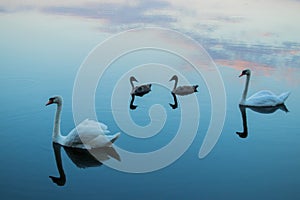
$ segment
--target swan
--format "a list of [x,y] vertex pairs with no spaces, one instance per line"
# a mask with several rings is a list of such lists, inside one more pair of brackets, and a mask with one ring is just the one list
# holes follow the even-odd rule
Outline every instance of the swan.
[[245,87],[243,92],[242,97],[240,104],[240,105],[258,107],[270,107],[279,105],[284,104],[284,102],[288,97],[290,94],[290,92],[285,92],[278,96],[271,92],[272,91],[263,90],[256,93],[246,99],[246,98],[248,91],[249,84],[251,73],[250,69],[246,69],[242,71],[242,73],[238,76],[241,77],[245,75],[247,76],[246,81]]
[[102,123],[93,120],[87,119],[83,121],[78,125],[66,136],[61,135],[60,130],[60,119],[62,107],[62,97],[58,96],[50,98],[46,106],[53,104],[57,104],[57,108],[55,116],[54,126],[52,138],[53,142],[59,144],[63,146],[76,148],[89,149],[102,147],[109,146],[120,136],[120,132],[113,135],[104,135],[109,132],[106,125]]
[[191,94],[195,92],[199,92],[197,91],[198,85],[190,86],[181,86],[177,87],[178,82],[178,78],[175,74],[169,81],[173,81],[174,80],[175,82],[172,92],[173,93],[177,95],[183,96]]
[[133,81],[138,82],[136,78],[133,76],[131,76],[130,79],[130,83],[132,87],[131,93],[130,93],[132,98],[130,104],[130,108],[132,109],[136,109],[137,106],[133,104],[135,97],[136,96],[142,97],[143,96],[151,91],[151,88],[152,84],[146,84],[138,86],[134,86]]
[[174,109],[176,109],[178,106],[176,95],[178,95],[183,96],[188,95],[199,91],[197,91],[198,85],[188,86],[181,86],[177,87],[178,82],[178,78],[175,74],[169,81],[173,81],[174,79],[175,83],[173,89],[171,92],[172,95],[174,100],[174,104],[169,103],[170,106]]

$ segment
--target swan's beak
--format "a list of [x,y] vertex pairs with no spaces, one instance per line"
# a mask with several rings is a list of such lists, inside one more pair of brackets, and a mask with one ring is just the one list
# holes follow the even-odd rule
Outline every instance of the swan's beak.
[[241,77],[245,74],[242,73],[238,76]]
[[49,100],[46,104],[45,106],[47,106],[53,103],[53,101]]

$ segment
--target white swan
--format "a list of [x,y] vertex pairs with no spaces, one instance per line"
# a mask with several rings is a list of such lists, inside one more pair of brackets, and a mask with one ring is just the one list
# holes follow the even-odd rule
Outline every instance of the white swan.
[[174,80],[175,82],[172,92],[173,93],[177,95],[178,95],[182,96],[191,94],[195,92],[199,92],[197,91],[198,85],[190,86],[181,86],[177,87],[178,82],[178,78],[175,74],[169,81],[173,81]]
[[54,126],[52,138],[54,142],[60,144],[64,146],[69,147],[88,149],[103,147],[107,146],[111,146],[112,142],[113,142],[119,137],[120,133],[117,133],[113,135],[104,135],[109,132],[106,125],[102,123],[92,120],[87,119],[82,122],[76,127],[72,130],[70,132],[67,136],[62,136],[60,132],[60,119],[62,107],[62,97],[58,96],[50,98],[46,106],[52,104],[57,104],[57,108],[55,116]]
[[136,109],[137,107],[138,106],[134,105],[133,104],[135,97],[136,96],[142,97],[143,96],[151,91],[151,88],[152,84],[146,84],[138,86],[134,86],[133,81],[138,82],[136,78],[132,76],[130,78],[130,83],[132,87],[131,93],[130,93],[132,98],[130,104],[130,108],[132,109]]
[[246,99],[248,91],[249,84],[251,73],[250,69],[247,69],[243,70],[239,77],[241,77],[245,75],[247,76],[246,81],[245,87],[243,92],[242,97],[240,104],[241,105],[248,106],[261,107],[265,107],[276,106],[282,104],[284,104],[284,102],[288,97],[290,93],[291,92],[285,92],[278,96],[271,92],[266,90],[260,91],[254,94],[248,98]]

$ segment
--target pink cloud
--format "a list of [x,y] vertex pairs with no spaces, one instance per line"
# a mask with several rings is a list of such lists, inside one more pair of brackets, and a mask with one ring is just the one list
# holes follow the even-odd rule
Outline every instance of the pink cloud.
[[227,60],[219,59],[214,61],[220,67],[229,67],[234,69],[238,71],[242,71],[244,69],[248,68],[250,69],[256,74],[269,77],[271,76],[273,77],[280,82],[282,81],[290,85],[291,86],[296,87],[300,84],[300,80],[299,78],[300,74],[300,70],[298,68],[286,67],[280,68],[272,66],[259,63],[242,60]]

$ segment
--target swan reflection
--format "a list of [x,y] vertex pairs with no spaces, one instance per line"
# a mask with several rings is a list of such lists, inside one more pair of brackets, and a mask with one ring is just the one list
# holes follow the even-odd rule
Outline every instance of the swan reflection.
[[61,186],[65,185],[66,181],[66,176],[63,167],[61,156],[61,148],[63,148],[70,159],[78,168],[82,168],[97,167],[101,166],[103,162],[111,158],[113,158],[119,161],[121,160],[119,155],[115,149],[111,146],[112,147],[105,147],[90,149],[90,150],[68,147],[66,147],[54,142],[52,143],[57,167],[59,173],[59,177],[49,176],[50,179],[59,186]]
[[255,112],[265,114],[269,114],[273,113],[278,110],[281,110],[285,112],[289,112],[289,111],[285,105],[283,104],[280,105],[267,107],[256,107],[240,105],[239,106],[240,111],[242,116],[243,126],[243,132],[236,132],[241,138],[245,138],[248,136],[248,132],[247,119],[246,110],[247,108],[250,109]]

